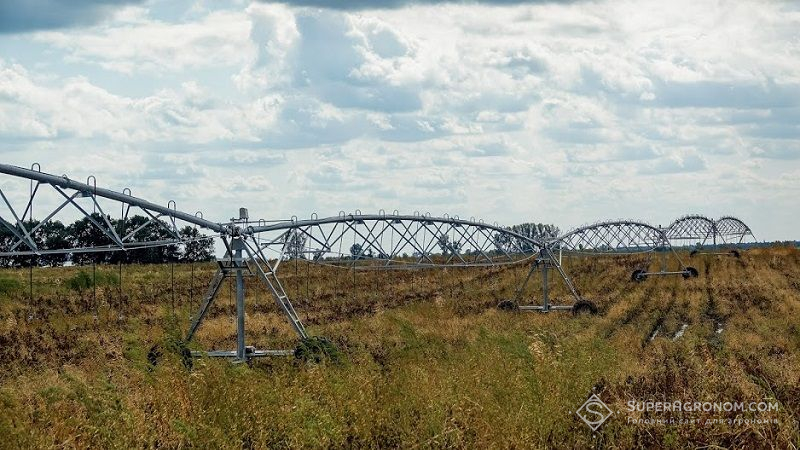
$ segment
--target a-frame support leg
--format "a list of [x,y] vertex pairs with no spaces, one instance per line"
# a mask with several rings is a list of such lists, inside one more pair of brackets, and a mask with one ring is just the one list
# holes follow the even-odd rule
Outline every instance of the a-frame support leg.
[[224,281],[225,275],[221,269],[218,269],[211,282],[196,316],[192,322],[187,335],[186,342],[190,342],[203,320],[221,286],[223,279]]
[[[571,280],[563,269],[558,259],[549,248],[543,248],[540,252],[539,256],[532,265],[522,285],[518,288],[514,302],[519,310],[547,312],[554,310],[572,310],[574,306],[584,302],[576,290]],[[574,300],[574,305],[551,305],[549,295],[549,270],[552,266],[562,278]],[[524,290],[537,269],[541,269],[542,275],[542,305],[519,305]]]

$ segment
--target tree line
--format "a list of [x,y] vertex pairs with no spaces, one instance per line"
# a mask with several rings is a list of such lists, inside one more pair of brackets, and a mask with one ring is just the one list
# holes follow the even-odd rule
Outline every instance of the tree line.
[[[174,234],[170,232],[170,225],[158,219],[152,221],[147,217],[136,215],[129,217],[123,221],[93,212],[90,219],[85,217],[70,224],[65,224],[57,220],[51,220],[40,224],[39,220],[26,220],[23,225],[27,231],[36,229],[31,238],[40,251],[99,247],[113,245],[114,241],[91,221],[102,224],[108,222],[120,238],[133,234],[125,243],[165,241],[175,240]],[[171,244],[110,252],[82,252],[33,255],[35,256],[0,256],[0,267],[43,266],[62,266],[69,262],[78,265],[90,263],[125,264],[145,264],[175,262],[189,262],[208,261],[214,258],[213,238],[202,238],[199,230],[188,225],[177,230],[184,244]],[[0,249],[9,250],[17,238],[7,227],[0,227]],[[20,244],[15,250],[30,250],[26,244]]]
[[[504,228],[518,235],[538,241],[546,241],[554,238],[558,236],[560,232],[559,228],[553,224],[533,223],[523,223]],[[537,251],[538,247],[529,240],[503,233],[496,232],[494,236],[495,245],[498,251],[503,250],[509,252],[524,252],[528,253]]]

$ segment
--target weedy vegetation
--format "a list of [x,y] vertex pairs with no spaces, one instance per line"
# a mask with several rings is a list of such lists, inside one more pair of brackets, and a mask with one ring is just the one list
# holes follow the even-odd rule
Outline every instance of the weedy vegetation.
[[[214,270],[213,264],[139,265],[119,266],[77,267],[33,268],[33,298],[28,285],[29,269],[3,269],[0,278],[0,448],[184,448],[393,447],[722,448],[800,447],[800,250],[784,247],[743,251],[741,258],[697,254],[690,261],[701,272],[699,278],[654,277],[638,284],[629,279],[638,257],[568,258],[563,262],[584,296],[597,303],[599,315],[574,317],[564,311],[547,314],[498,311],[497,303],[510,297],[528,270],[524,266],[416,271],[358,272],[291,261],[281,265],[281,278],[310,333],[329,339],[304,342],[307,352],[324,346],[327,356],[314,363],[291,357],[260,359],[247,366],[203,357],[186,368],[177,345]],[[294,348],[298,340],[264,289],[248,278],[247,341],[260,348]],[[626,412],[627,401],[778,401],[778,412],[700,412],[686,413]],[[225,285],[191,349],[231,349],[236,344],[232,287]],[[573,413],[593,392],[618,413],[594,432]],[[701,420],[698,424],[632,425],[628,419],[673,417]],[[161,362],[152,367],[147,354],[156,342],[163,348]],[[769,419],[769,423],[749,424],[706,419]],[[569,301],[562,286],[553,281],[554,297]],[[525,296],[539,298],[534,285]]]

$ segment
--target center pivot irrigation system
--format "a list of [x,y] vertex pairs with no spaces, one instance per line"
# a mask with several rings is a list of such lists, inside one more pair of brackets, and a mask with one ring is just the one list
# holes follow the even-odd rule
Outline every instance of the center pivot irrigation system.
[[[558,237],[534,238],[479,220],[445,216],[386,214],[341,213],[335,217],[251,222],[247,208],[239,208],[238,217],[222,222],[207,221],[200,213],[191,214],[179,211],[172,200],[164,207],[133,196],[128,188],[120,192],[97,187],[93,176],[84,183],[41,172],[36,164],[30,170],[0,163],[0,172],[29,183],[26,196],[18,190],[0,193],[0,228],[8,238],[0,241],[0,257],[38,257],[44,255],[127,251],[185,244],[198,239],[219,238],[224,246],[226,254],[217,260],[218,268],[191,322],[185,341],[191,341],[212,305],[226,277],[235,277],[237,328],[237,348],[231,351],[193,352],[198,355],[233,357],[242,362],[254,357],[291,354],[293,350],[262,350],[247,346],[245,340],[245,277],[254,278],[264,285],[301,340],[307,340],[309,336],[276,273],[283,261],[300,258],[312,263],[362,270],[412,269],[443,267],[495,267],[514,264],[530,264],[530,269],[514,298],[500,303],[500,308],[547,312],[554,310],[596,313],[596,305],[582,297],[561,263],[562,255],[649,254],[648,261],[631,275],[636,282],[657,275],[680,275],[686,278],[698,276],[696,269],[684,265],[670,243],[670,239],[733,239],[741,235],[739,242],[751,232],[740,220],[726,217],[709,225],[697,216],[682,217],[666,230],[637,221],[621,220],[597,223],[578,228]],[[62,248],[42,245],[41,233],[48,223],[64,216],[79,217],[88,221],[103,243],[86,246],[67,244]],[[554,270],[565,284],[572,298],[572,304],[550,304],[548,276]],[[524,289],[537,272],[541,275],[542,298],[540,304],[522,304]],[[207,235],[188,238],[179,231],[186,226],[203,229]],[[148,228],[160,228],[159,238],[142,238],[141,230]],[[41,220],[33,221],[34,206],[48,211]],[[144,216],[147,221],[126,226],[134,215]],[[660,260],[659,270],[649,270],[652,256]],[[120,214],[112,218],[111,211]]]
[[[741,253],[735,247],[748,239],[756,240],[750,228],[740,219],[730,216],[724,216],[717,220],[700,215],[687,215],[674,220],[666,230],[667,237],[676,245],[693,246],[692,256],[699,253],[704,254],[714,254],[729,255],[738,257]],[[710,244],[711,250],[707,249]]]

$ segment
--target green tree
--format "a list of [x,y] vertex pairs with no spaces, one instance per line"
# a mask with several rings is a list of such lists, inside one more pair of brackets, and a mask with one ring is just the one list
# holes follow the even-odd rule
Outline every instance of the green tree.
[[[559,235],[560,231],[558,227],[552,224],[532,223],[523,223],[506,228],[506,229],[521,236],[538,241],[544,241],[555,238]],[[508,252],[531,252],[536,250],[536,246],[527,239],[497,232],[495,235],[495,245],[498,250],[504,250]]]
[[[66,233],[69,237],[72,247],[77,249],[109,246],[113,244],[113,240],[105,233],[93,224],[92,220],[103,225],[105,223],[102,215],[98,213],[91,213],[91,220],[86,217],[77,220],[66,228]],[[93,262],[98,263],[109,261],[111,257],[108,253],[102,252],[76,252],[72,254],[72,261],[76,264],[84,264]]]
[[[61,221],[46,221],[36,232],[37,238],[41,240],[42,246],[41,248],[45,250],[61,250],[70,248],[70,243],[67,228]],[[52,254],[44,254],[38,257],[39,265],[54,266],[62,266],[67,260],[69,255],[66,253],[54,253]]]
[[305,247],[307,240],[307,236],[298,232],[294,231],[287,235],[286,250],[286,256],[293,259],[296,258],[301,259],[305,259]]
[[453,240],[452,243],[448,235],[442,233],[437,240],[437,244],[442,251],[442,254],[446,256],[451,254],[454,255],[460,252],[461,246],[461,242]]
[[214,260],[213,238],[208,237],[202,238],[198,229],[190,226],[186,226],[180,230],[181,237],[186,241],[180,257],[181,262],[197,262]]
[[362,245],[358,243],[354,243],[350,248],[350,252],[352,259],[358,260],[361,259],[372,258],[373,254],[370,248],[364,249]]

